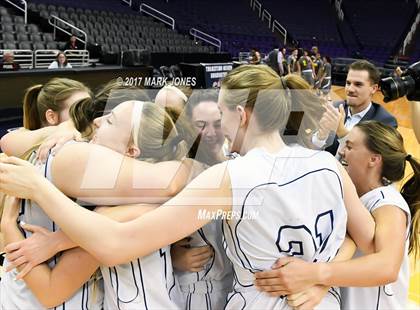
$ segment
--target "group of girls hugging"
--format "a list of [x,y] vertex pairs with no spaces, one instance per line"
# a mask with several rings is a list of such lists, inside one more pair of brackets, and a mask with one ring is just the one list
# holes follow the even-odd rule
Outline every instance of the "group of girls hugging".
[[[326,105],[302,78],[296,75],[279,76],[266,65],[243,65],[229,72],[222,81],[220,89],[193,90],[167,85],[156,94],[112,81],[94,92],[80,82],[64,78],[56,78],[28,89],[25,95],[23,128],[11,131],[0,139],[0,202],[2,206],[1,229],[6,254],[0,286],[0,309],[218,309],[405,309],[409,282],[409,253],[415,256],[419,250],[420,164],[414,157],[406,152],[402,136],[396,129],[375,121],[360,122],[348,134],[339,163],[332,154],[312,146],[311,137],[318,127]],[[292,140],[287,132],[291,130],[297,131]],[[414,171],[406,177],[406,166]],[[398,182],[404,179],[400,192]]]

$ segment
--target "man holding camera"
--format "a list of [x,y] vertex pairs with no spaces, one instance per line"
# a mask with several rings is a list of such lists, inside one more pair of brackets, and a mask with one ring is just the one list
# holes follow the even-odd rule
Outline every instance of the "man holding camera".
[[[376,120],[393,127],[397,127],[397,119],[393,116],[377,103],[372,102],[372,97],[377,90],[380,79],[380,73],[376,67],[371,63],[365,60],[359,60],[350,65],[346,80],[345,93],[346,91],[346,101],[334,102],[333,107],[328,107],[321,120],[319,129],[312,137],[312,143],[316,146],[320,148],[327,146],[325,150],[337,156],[339,150],[344,146],[347,134],[358,122],[369,120]],[[336,130],[334,135],[329,133]]]
[[[396,68],[394,73],[395,77],[392,77],[384,79],[387,85],[382,84],[386,91],[385,102],[390,101],[395,99],[399,96],[407,95],[407,99],[409,100],[411,108],[412,122],[413,129],[418,143],[420,143],[420,62],[412,64],[405,72],[399,67]],[[399,89],[403,86],[403,90]]]

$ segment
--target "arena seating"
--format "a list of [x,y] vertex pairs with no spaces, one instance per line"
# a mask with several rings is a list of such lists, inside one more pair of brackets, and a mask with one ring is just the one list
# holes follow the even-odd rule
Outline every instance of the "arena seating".
[[[0,50],[56,50],[63,49],[68,36],[57,32],[57,39],[62,41],[56,41],[52,32],[53,28],[48,24],[48,20],[52,14],[87,32],[88,41],[88,49],[96,46],[96,51],[100,49],[103,62],[111,64],[120,62],[120,53],[132,49],[146,49],[151,52],[162,53],[213,53],[216,49],[212,46],[204,45],[199,41],[195,42],[186,34],[181,34],[159,22],[154,21],[151,17],[141,15],[139,12],[135,12],[118,1],[89,1],[88,5],[73,7],[74,3],[70,1],[54,1],[54,5],[47,1],[31,1],[28,5],[29,20],[36,23],[25,24],[23,16],[17,14],[12,8],[0,7],[1,26],[0,31]],[[58,25],[70,32],[74,32],[79,38],[83,39],[82,35],[58,21]]]
[[[341,41],[339,32],[337,26],[337,18],[334,10],[329,1],[291,1],[287,3],[287,6],[274,0],[261,0],[262,5],[286,28],[288,32],[294,39],[298,41],[300,46],[308,49],[315,45],[319,47],[323,54],[329,55],[332,57],[342,57],[351,56]],[[352,31],[344,28],[349,33]]]
[[[403,1],[398,1],[394,0],[390,1],[372,0],[368,1],[360,0],[344,0],[342,3],[344,11],[363,47],[362,53],[365,57],[376,60],[382,64],[389,56],[396,44],[400,45],[405,36],[408,26],[411,26],[412,20],[415,15],[417,3],[413,0]],[[363,6],[363,10],[359,9]]]
[[[46,20],[53,14],[73,24],[87,33],[89,44],[100,46],[103,54],[116,54],[131,49],[148,49],[152,52],[162,53],[169,52],[187,53],[204,52],[215,52],[216,48],[200,41],[194,42],[188,34],[189,30],[193,27],[212,35],[222,41],[222,51],[230,52],[234,56],[253,47],[265,53],[280,41],[250,8],[249,4],[239,0],[230,0],[231,10],[221,1],[208,1],[186,0],[172,1],[150,0],[146,3],[176,19],[176,27],[175,31],[150,17],[141,14],[124,5],[122,1],[94,0],[75,4],[68,0],[31,0],[28,9]],[[362,0],[353,1],[343,0],[342,5],[345,15],[344,21],[339,22],[335,12],[335,8],[331,1],[315,1],[304,0],[287,3],[287,7],[273,0],[261,0],[262,5],[287,29],[291,37],[298,41],[301,47],[309,48],[314,45],[319,46],[322,52],[333,57],[365,57],[383,66],[397,48],[411,21],[413,13],[418,12],[415,0],[399,1],[386,1],[374,0],[363,3],[364,10],[357,10],[362,4]],[[63,43],[55,42],[51,33],[40,32],[38,26],[34,24],[22,25],[22,16],[11,16],[4,7],[1,12],[2,26],[1,48],[6,48],[59,49]],[[416,47],[413,58],[420,54],[420,48]]]
[[30,50],[57,49],[59,44],[54,41],[53,34],[42,32],[37,25],[33,23],[25,24],[23,16],[13,15],[14,14],[4,7],[0,7],[0,16],[1,22],[0,35],[1,33],[0,42],[0,49],[17,49]]
[[287,6],[275,0],[262,0],[261,2],[273,15],[303,47],[308,48],[313,45],[319,46],[323,52],[334,57],[365,57],[380,64],[384,63],[395,49],[395,45],[401,44],[401,40],[407,30],[407,26],[411,25],[413,15],[417,10],[415,0],[402,1],[362,0],[343,0],[342,5],[345,18],[340,22],[336,15],[333,1],[314,1],[310,0],[292,1],[287,2]]
[[81,29],[87,33],[88,37],[88,42],[94,44],[101,44],[103,53],[117,53],[131,49],[149,49],[153,52],[180,52],[184,53],[193,52],[212,52],[213,48],[209,46],[201,46],[197,44],[187,36],[178,33],[164,26],[164,24],[156,22],[150,17],[143,16],[128,10],[128,12],[116,12],[108,10],[100,10],[87,8],[85,9],[62,5],[58,6],[51,4],[40,3],[36,5],[30,5],[32,10],[40,12],[40,16],[46,18],[52,15],[55,15]]
[[190,28],[196,28],[218,38],[222,41],[222,50],[229,52],[236,57],[240,51],[249,51],[251,47],[256,47],[265,52],[269,52],[278,41],[269,29],[267,25],[263,24],[256,14],[249,7],[249,3],[238,0],[230,0],[228,7],[224,1],[202,1],[192,0],[172,1],[150,0],[146,2],[176,19],[179,30],[187,34]]
[[418,61],[420,58],[420,32],[418,29],[413,40],[414,44],[413,59],[413,60],[417,59]]

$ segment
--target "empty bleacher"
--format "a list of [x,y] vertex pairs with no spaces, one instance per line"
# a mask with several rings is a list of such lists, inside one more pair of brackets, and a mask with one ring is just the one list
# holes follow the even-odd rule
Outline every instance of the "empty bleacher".
[[[148,16],[142,16],[140,13],[129,10],[117,12],[113,11],[88,8],[76,8],[69,6],[48,4],[44,3],[34,4],[30,4],[30,9],[36,12],[39,12],[40,16],[46,19],[54,15],[72,24],[86,33],[88,38],[88,43],[100,45],[104,53],[117,53],[133,49],[147,49],[153,52],[175,52],[182,53],[205,52],[213,52],[214,48],[210,46],[203,46],[195,42],[186,35],[181,34]],[[68,3],[63,1],[63,4],[72,4]]]
[[51,33],[42,33],[36,24],[25,24],[23,17],[15,15],[6,8],[0,6],[0,17],[1,21],[0,32],[0,49],[9,49],[13,50],[18,49],[28,50],[37,49],[46,49],[46,44],[55,41]]
[[396,44],[401,44],[404,37],[405,37],[408,26],[411,26],[412,18],[417,10],[417,3],[413,0],[402,1],[396,0],[383,1],[381,0],[344,0],[342,3],[344,12],[346,13],[351,24],[363,47],[362,54],[369,59],[373,59],[380,63],[384,63],[388,59]]
[[228,4],[224,1],[188,0],[173,1],[149,0],[147,3],[173,17],[177,20],[178,28],[186,34],[190,28],[196,28],[222,40],[222,50],[229,52],[236,57],[242,51],[249,51],[252,47],[256,47],[265,52],[270,51],[278,42],[268,26],[263,24],[256,15],[249,7],[249,2],[238,0],[230,0]]

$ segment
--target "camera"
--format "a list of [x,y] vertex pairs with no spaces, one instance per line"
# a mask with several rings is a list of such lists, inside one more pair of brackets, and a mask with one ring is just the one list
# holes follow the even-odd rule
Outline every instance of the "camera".
[[384,96],[384,102],[388,102],[397,99],[406,95],[408,100],[413,101],[420,101],[420,61],[413,64],[409,67],[402,73],[401,77],[389,77],[385,78],[380,81],[380,87],[382,92]]

